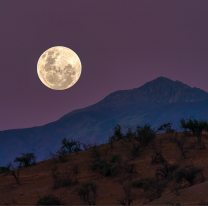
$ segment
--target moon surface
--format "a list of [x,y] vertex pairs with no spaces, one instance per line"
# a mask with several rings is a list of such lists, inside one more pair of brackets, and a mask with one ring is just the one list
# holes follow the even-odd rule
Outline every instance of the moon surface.
[[71,87],[77,82],[80,77],[82,68],[81,62],[77,54],[69,48],[61,46],[55,46],[57,47],[52,47],[45,51],[40,57],[37,64],[37,72],[40,79],[44,85],[52,89],[57,90],[63,90],[67,89]]

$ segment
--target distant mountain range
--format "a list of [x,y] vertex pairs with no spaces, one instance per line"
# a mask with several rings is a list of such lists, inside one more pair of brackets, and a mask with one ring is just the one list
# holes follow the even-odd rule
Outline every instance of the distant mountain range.
[[138,125],[142,126],[149,123],[155,130],[162,124],[169,122],[173,123],[172,128],[179,130],[180,118],[195,118],[198,120],[207,120],[208,114],[208,93],[198,88],[193,88],[179,81],[173,81],[170,79],[163,77],[159,77],[138,88],[127,90],[122,90],[111,93],[99,102],[91,106],[73,111],[65,115],[57,121],[41,126],[23,129],[17,129],[0,131],[0,166],[5,166],[9,161],[13,161],[15,157],[20,156],[20,153],[34,152],[37,157],[37,161],[40,161],[49,156],[49,150],[53,152],[60,148],[61,144],[61,140],[65,137],[71,139],[79,140],[85,143],[89,142],[93,143],[102,144],[108,142],[108,136],[112,134],[112,130],[118,123],[122,126],[130,126],[134,128]]

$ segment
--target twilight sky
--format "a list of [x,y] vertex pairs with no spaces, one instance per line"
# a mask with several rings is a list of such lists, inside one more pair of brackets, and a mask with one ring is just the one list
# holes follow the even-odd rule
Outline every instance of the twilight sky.
[[[96,103],[114,91],[137,88],[149,81],[161,76],[181,81],[192,87],[200,88],[208,92],[208,0],[98,0],[0,0],[0,126],[0,130],[23,128],[43,125],[57,120],[67,113]],[[41,82],[37,74],[37,61],[43,52],[53,46],[64,46],[70,48],[78,54],[82,64],[82,73],[77,83],[72,87],[66,90],[60,91],[50,89]]]

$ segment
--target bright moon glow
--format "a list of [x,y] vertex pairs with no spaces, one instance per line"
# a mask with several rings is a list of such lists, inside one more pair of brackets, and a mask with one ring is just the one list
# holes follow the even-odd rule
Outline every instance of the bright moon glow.
[[61,46],[55,46],[57,47],[52,47],[45,51],[40,57],[37,64],[37,72],[39,77],[43,84],[52,89],[57,90],[63,90],[67,89],[71,87],[77,82],[80,77],[82,68],[81,62],[77,54],[69,48]]

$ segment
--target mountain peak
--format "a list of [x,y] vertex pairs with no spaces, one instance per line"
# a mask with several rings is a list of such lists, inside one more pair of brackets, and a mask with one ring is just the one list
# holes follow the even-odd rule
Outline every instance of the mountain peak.
[[100,102],[98,102],[104,106],[121,106],[127,104],[132,104],[152,102],[159,103],[194,102],[201,101],[207,99],[208,99],[208,93],[198,88],[192,88],[186,84],[183,83],[179,81],[178,80],[174,81],[168,78],[162,76],[144,84],[143,86],[129,90],[123,90],[117,91],[112,93],[106,97]]

